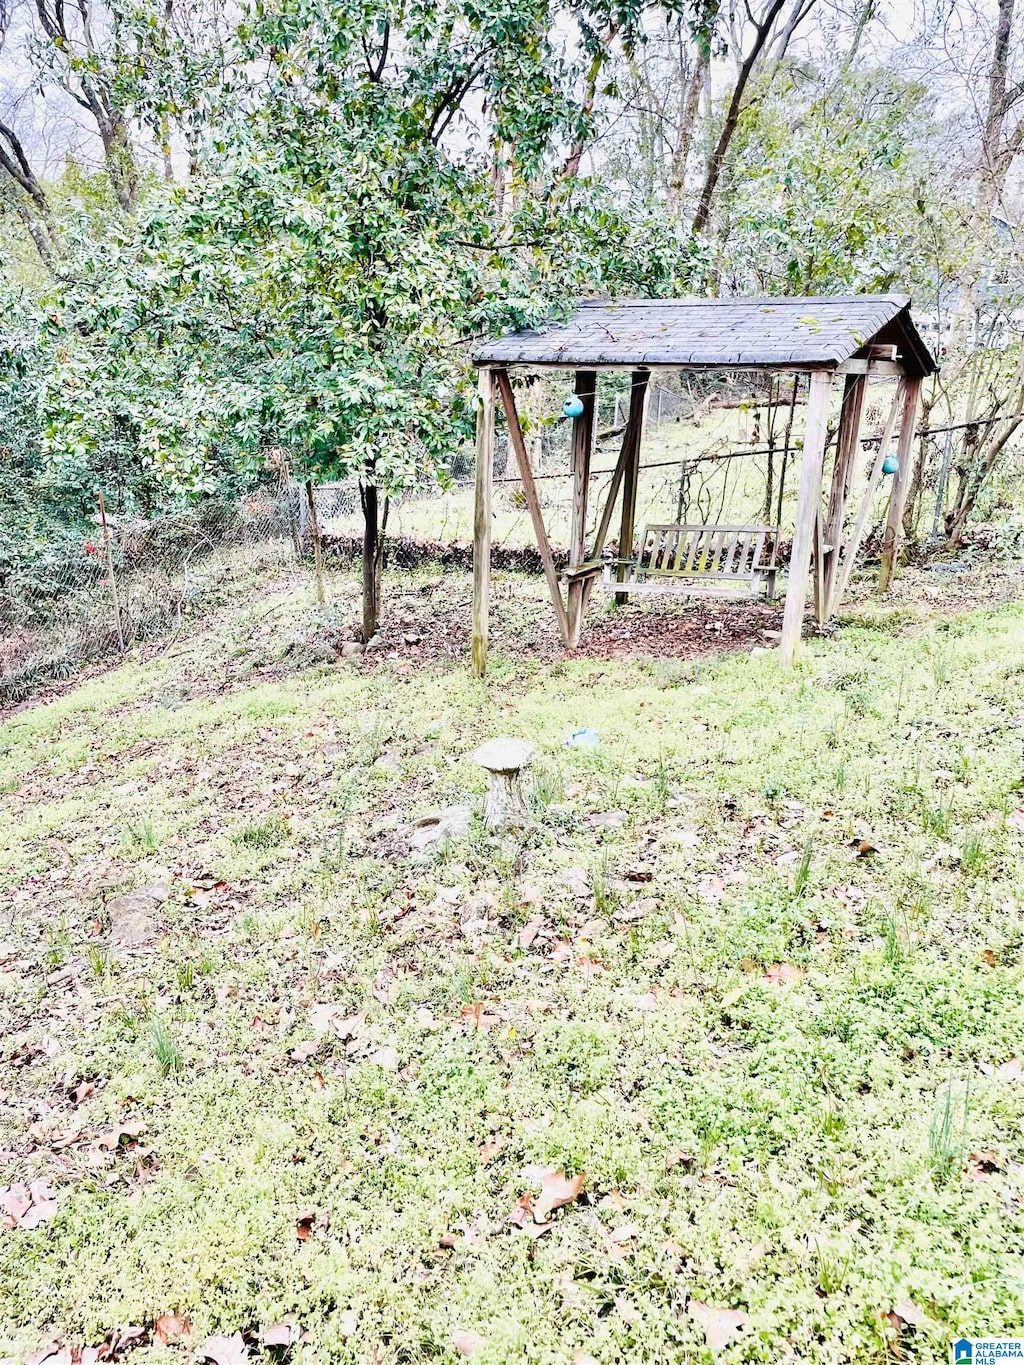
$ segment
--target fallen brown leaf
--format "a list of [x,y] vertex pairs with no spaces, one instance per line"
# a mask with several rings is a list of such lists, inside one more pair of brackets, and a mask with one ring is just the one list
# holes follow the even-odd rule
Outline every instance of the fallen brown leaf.
[[734,1336],[743,1331],[749,1323],[745,1311],[707,1305],[697,1301],[691,1301],[689,1307],[690,1316],[703,1328],[709,1348],[716,1354],[728,1344]]
[[685,1149],[681,1149],[671,1153],[666,1157],[665,1164],[666,1171],[670,1171],[678,1166],[682,1166],[686,1170],[692,1169],[696,1159],[694,1155],[691,1151]]
[[189,1333],[191,1326],[189,1318],[177,1313],[165,1313],[156,1318],[154,1324],[154,1339],[157,1344],[165,1346],[177,1341]]
[[894,1305],[893,1314],[907,1324],[915,1328],[927,1321],[927,1314],[910,1300],[906,1299]]
[[494,1137],[479,1149],[479,1154],[481,1162],[485,1165],[489,1164],[505,1146],[506,1139],[500,1134]]
[[281,1322],[267,1326],[261,1331],[261,1338],[264,1345],[271,1347],[281,1347],[288,1348],[297,1342],[301,1334],[301,1330],[298,1324],[292,1319],[286,1319]]
[[455,1330],[451,1336],[452,1345],[463,1355],[470,1356],[487,1344],[486,1338],[475,1332],[467,1330]]
[[632,1326],[640,1320],[641,1314],[632,1302],[623,1295],[617,1295],[614,1301],[616,1311],[626,1324]]
[[245,1365],[248,1360],[248,1352],[241,1334],[237,1332],[230,1337],[213,1335],[206,1338],[196,1349],[196,1354],[199,1358],[212,1361],[216,1365]]
[[802,969],[790,963],[777,963],[768,968],[763,974],[764,979],[772,984],[788,984],[802,979],[804,973]]
[[489,1010],[486,1004],[478,1001],[462,1007],[460,1017],[467,1026],[474,1029],[487,1031],[501,1022],[500,1016],[492,1010]]
[[1021,1078],[1024,1073],[1024,1065],[1020,1058],[1013,1058],[997,1066],[986,1063],[980,1064],[982,1073],[995,1079],[1006,1082],[1011,1082]]
[[636,1224],[626,1223],[615,1228],[610,1232],[609,1237],[610,1241],[617,1245],[621,1245],[627,1242],[639,1238],[641,1234],[641,1230]]
[[547,1222],[550,1214],[557,1209],[575,1201],[584,1188],[585,1171],[571,1178],[567,1178],[565,1171],[547,1172],[542,1178],[540,1195],[533,1205],[533,1217],[535,1223],[540,1224]]
[[849,841],[849,846],[853,848],[858,859],[862,859],[875,855],[878,851],[877,846],[867,838],[855,838]]
[[112,1151],[122,1146],[122,1139],[129,1139],[123,1145],[127,1146],[132,1145],[131,1140],[139,1136],[146,1131],[146,1124],[142,1121],[126,1121],[114,1126],[111,1130],[97,1137],[96,1146]]

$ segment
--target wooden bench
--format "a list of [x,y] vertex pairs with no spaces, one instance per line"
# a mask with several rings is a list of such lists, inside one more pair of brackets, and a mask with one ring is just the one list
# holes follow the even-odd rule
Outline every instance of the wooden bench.
[[669,524],[645,526],[638,558],[606,561],[603,573],[603,589],[618,593],[673,593],[689,595],[752,597],[765,585],[769,599],[775,596],[778,527],[764,526],[691,525]]

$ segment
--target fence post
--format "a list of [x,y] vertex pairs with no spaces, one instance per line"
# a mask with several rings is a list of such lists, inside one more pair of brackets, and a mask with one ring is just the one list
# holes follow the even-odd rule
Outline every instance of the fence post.
[[304,552],[307,540],[309,528],[309,519],[308,506],[304,491],[303,485],[296,483],[295,487],[298,503],[299,537],[303,553]]
[[325,602],[325,590],[324,585],[322,551],[318,519],[313,485],[311,480],[307,479],[305,485],[306,497],[313,534],[315,575],[317,599],[319,605],[323,606]]
[[125,639],[111,547],[109,529],[106,517],[103,493],[98,491],[98,502],[104,546],[108,581],[110,588],[120,650],[122,654],[126,652]]

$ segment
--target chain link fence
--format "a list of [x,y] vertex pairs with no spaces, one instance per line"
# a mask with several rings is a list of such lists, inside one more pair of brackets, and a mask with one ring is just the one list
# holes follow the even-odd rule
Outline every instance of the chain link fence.
[[45,684],[73,676],[84,665],[176,629],[229,598],[267,570],[295,562],[302,555],[305,524],[297,486],[256,493],[236,503],[209,502],[191,510],[175,510],[145,518],[96,517],[90,530],[65,536],[0,566],[0,705],[19,701]]
[[[215,501],[140,518],[94,517],[92,527],[5,558],[0,544],[0,706],[18,702],[48,683],[74,676],[83,666],[172,631],[190,628],[206,612],[312,557],[312,524],[304,485],[289,479],[232,503]],[[776,425],[769,438],[756,403],[709,407],[704,399],[677,389],[655,387],[650,397],[637,502],[637,522],[688,522],[792,525],[800,445]],[[473,516],[472,451],[457,456],[449,490],[423,489],[392,501],[387,525],[388,559],[397,570],[431,559],[454,567],[470,565]],[[958,427],[928,431],[915,443],[923,458],[912,534],[921,547],[942,545],[942,511],[969,470],[977,428]],[[569,423],[543,419],[560,397],[543,391],[534,400],[543,415],[527,430],[544,516],[556,554],[567,545],[573,495],[569,464]],[[972,542],[1005,558],[1024,558],[1024,453],[1018,440],[1009,443],[972,519]],[[531,521],[507,443],[500,436],[495,450],[494,566],[529,570],[537,568]],[[359,559],[363,524],[355,481],[317,486],[314,496],[326,562],[334,567]],[[611,392],[600,410],[589,500],[591,524],[597,519],[607,495],[621,439],[622,395]],[[864,415],[868,432],[882,423],[880,399]]]

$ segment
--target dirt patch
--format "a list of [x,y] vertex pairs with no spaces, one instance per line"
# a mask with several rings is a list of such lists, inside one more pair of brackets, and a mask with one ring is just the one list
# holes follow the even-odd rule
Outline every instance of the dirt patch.
[[690,600],[659,603],[629,604],[616,610],[614,615],[596,618],[585,632],[578,653],[586,657],[625,659],[648,657],[695,658],[709,654],[776,646],[784,612],[781,605],[745,602],[730,603]]

